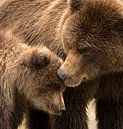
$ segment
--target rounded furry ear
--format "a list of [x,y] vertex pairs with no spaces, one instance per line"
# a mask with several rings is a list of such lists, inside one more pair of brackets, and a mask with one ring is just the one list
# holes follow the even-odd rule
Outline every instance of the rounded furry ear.
[[51,54],[50,50],[47,49],[47,48],[44,48],[40,49],[35,49],[28,53],[26,54],[29,54],[26,58],[25,62],[24,60],[24,65],[26,65],[28,67],[36,69],[40,69],[46,67],[50,62],[50,52]]
[[76,11],[80,6],[81,0],[68,0],[68,4],[70,8],[72,11]]

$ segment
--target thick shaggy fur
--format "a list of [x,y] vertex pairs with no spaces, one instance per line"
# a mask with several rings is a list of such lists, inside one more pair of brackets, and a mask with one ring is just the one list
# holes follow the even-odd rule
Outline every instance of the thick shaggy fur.
[[47,112],[51,114],[55,114],[56,115],[60,113],[60,111],[65,109],[64,107],[64,103],[62,93],[63,92],[65,88],[61,81],[57,78],[56,73],[56,72],[62,61],[58,58],[46,48],[44,47],[29,47],[25,44],[22,43],[22,41],[12,36],[11,33],[7,32],[0,32],[0,128],[3,129],[17,129],[17,128],[22,121],[23,118],[23,114],[34,108],[35,109]]
[[[97,102],[97,111],[98,129],[123,129],[123,95],[122,81],[123,51],[123,6],[121,2],[117,0],[20,0],[10,0],[3,5],[0,10],[0,28],[6,28],[13,29],[15,33],[24,39],[29,45],[39,44],[39,45],[43,44],[47,46],[52,50],[59,56],[63,58],[67,57],[65,61],[58,72],[59,77],[70,87],[77,86],[81,83],[79,87],[74,88],[69,88],[66,90],[64,95],[67,111],[60,116],[55,118],[51,117],[51,125],[53,129],[88,129],[87,124],[86,107],[88,102],[94,97],[96,98]],[[36,125],[36,129],[40,129],[45,126],[43,126],[40,121],[39,115],[36,111],[31,111],[29,119],[31,122],[27,121],[30,123],[29,129],[33,129],[32,125]],[[85,82],[81,82],[85,80],[89,80]],[[35,116],[35,122],[33,120]],[[42,114],[43,116],[46,114]]]

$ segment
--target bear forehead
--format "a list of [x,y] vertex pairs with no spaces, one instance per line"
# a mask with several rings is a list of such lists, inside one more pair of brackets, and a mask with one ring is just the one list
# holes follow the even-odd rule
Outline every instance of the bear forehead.
[[[71,16],[66,21],[66,34],[65,39],[67,38],[69,44],[69,40],[70,41],[72,46],[75,46],[76,43],[79,47],[89,46],[93,46],[95,45],[97,46],[110,44],[110,43],[114,42],[114,38],[119,32],[117,26],[118,28],[118,23],[120,23],[121,19],[121,15],[116,6],[115,9],[112,5],[106,2],[98,1],[95,2],[91,2],[86,4],[86,8],[85,5],[83,8],[83,6]],[[71,42],[69,39],[69,38],[73,38],[73,40]],[[66,41],[67,43],[67,40]]]

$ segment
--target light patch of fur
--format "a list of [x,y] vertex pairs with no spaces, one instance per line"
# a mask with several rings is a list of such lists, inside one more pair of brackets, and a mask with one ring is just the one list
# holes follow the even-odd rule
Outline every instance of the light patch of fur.
[[0,7],[5,1],[7,0],[0,0]]
[[88,105],[87,108],[88,124],[88,128],[91,129],[97,129],[97,125],[96,116],[95,109],[96,111],[95,107],[96,109],[95,105],[96,107],[95,103],[96,105],[95,100],[94,98]]

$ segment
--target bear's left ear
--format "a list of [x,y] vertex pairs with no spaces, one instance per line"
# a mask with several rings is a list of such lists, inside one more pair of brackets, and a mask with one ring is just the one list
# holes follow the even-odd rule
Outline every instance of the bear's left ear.
[[27,56],[25,55],[26,56],[23,63],[24,65],[30,68],[36,69],[40,69],[46,67],[50,62],[50,54],[51,54],[50,50],[46,49],[48,48],[41,48],[43,49],[36,48],[38,49],[34,49],[27,53]]
[[69,6],[71,10],[72,11],[76,11],[80,6],[82,0],[67,0]]

